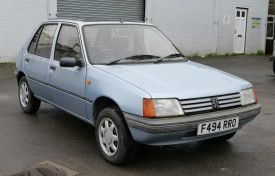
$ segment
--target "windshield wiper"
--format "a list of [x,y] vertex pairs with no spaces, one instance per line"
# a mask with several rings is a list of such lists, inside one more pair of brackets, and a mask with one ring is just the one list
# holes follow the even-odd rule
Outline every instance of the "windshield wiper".
[[107,65],[111,65],[123,60],[149,60],[155,58],[160,58],[160,56],[150,55],[132,55],[134,56],[130,56],[128,57],[115,60],[112,61],[106,64]]
[[165,59],[169,58],[170,59],[180,57],[187,58],[187,56],[183,54],[177,53],[173,53],[175,54],[171,54],[167,56],[157,59],[154,63],[158,63]]

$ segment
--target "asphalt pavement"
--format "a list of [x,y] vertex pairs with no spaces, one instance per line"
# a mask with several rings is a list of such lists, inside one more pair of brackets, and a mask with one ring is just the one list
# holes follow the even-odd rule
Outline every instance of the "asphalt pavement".
[[275,176],[275,78],[272,69],[272,65],[267,56],[240,56],[236,57],[202,58],[191,58],[190,60],[205,64],[228,72],[243,78],[251,82],[254,86],[258,96],[259,101],[262,106],[262,112],[256,119],[245,126],[235,136],[227,142],[219,143],[203,142],[161,147],[141,146],[134,161],[124,166],[114,166],[107,163],[101,158],[97,149],[94,128],[82,121],[48,104],[42,103],[41,107],[37,114],[33,115],[28,115],[23,113],[18,102],[17,87],[16,82],[13,76],[14,70],[14,64],[0,64],[0,173],[6,172],[26,167],[48,160],[59,164],[81,173],[81,175],[102,175],[106,176],[153,175],[192,175],[205,176],[209,175],[213,176],[217,175],[264,176]]

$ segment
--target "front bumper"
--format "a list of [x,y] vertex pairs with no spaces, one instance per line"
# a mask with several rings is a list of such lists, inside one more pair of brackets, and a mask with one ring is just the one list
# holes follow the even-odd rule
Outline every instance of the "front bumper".
[[[140,143],[151,145],[167,145],[183,143],[198,141],[216,137],[228,134],[236,131],[240,129],[244,125],[255,118],[261,111],[261,106],[258,104],[222,111],[209,113],[189,116],[152,119],[150,119],[126,113],[124,113],[124,116],[128,125],[134,140]],[[235,129],[218,133],[210,134],[207,135],[197,136],[197,130],[198,124],[203,122],[220,120],[224,119],[239,116],[239,128]]]

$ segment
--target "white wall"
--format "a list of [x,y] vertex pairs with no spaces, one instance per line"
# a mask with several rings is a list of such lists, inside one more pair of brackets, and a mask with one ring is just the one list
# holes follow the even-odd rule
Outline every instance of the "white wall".
[[[268,4],[269,0],[168,0],[146,0],[146,10],[145,17],[146,21],[155,25],[169,37],[176,45],[181,50],[188,55],[192,55],[195,53],[199,53],[199,55],[205,55],[209,53],[213,53],[224,54],[228,52],[232,53],[234,46],[235,18],[237,7],[248,8],[247,36],[246,47],[246,53],[256,53],[258,49],[265,50],[266,21],[268,10]],[[261,24],[261,29],[252,29],[251,24],[251,17],[259,17],[262,19]],[[223,17],[226,15],[230,16],[230,24],[223,24]]]
[[0,63],[5,62],[14,62],[21,47],[31,32],[40,22],[49,18],[54,18],[56,15],[56,0],[1,0],[0,3]]
[[[213,17],[213,4],[214,0],[154,0],[147,0],[148,6],[151,2],[151,7],[146,6],[146,17],[149,22],[157,26],[169,39],[185,53],[190,55],[191,54],[198,52],[201,54],[209,53],[212,49],[213,27],[212,23]],[[148,12],[151,11],[151,16],[147,17]]]
[[[266,32],[266,25],[268,12],[268,8],[269,0],[220,0],[219,7],[219,16],[218,37],[217,54],[223,54],[226,52],[233,52],[234,40],[233,36],[235,31],[235,23],[236,7],[244,8],[248,8],[247,26],[246,43],[245,52],[249,54],[251,53],[255,53],[259,50],[265,51],[265,46],[266,38],[265,40]],[[257,17],[262,19],[260,29],[252,29],[252,17]],[[230,24],[223,24],[223,18],[225,15],[230,16]]]

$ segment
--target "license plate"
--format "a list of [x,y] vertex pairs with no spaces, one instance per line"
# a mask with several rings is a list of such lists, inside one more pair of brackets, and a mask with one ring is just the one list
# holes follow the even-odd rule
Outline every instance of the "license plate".
[[234,117],[232,118],[231,118],[220,120],[208,122],[203,123],[199,123],[198,128],[197,135],[202,135],[214,133],[225,131],[233,129],[238,128],[239,121],[239,117]]

